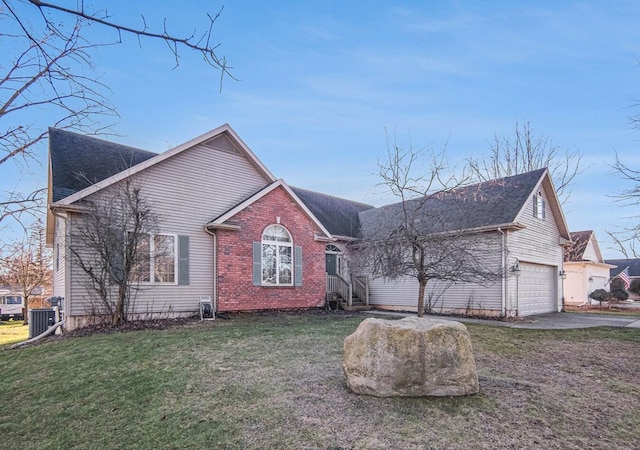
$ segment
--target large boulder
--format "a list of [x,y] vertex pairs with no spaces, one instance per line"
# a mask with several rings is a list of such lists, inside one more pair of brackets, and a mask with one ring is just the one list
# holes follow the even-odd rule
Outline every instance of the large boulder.
[[478,378],[469,334],[465,326],[459,322],[412,317],[399,320],[389,320],[370,318],[363,321],[355,332],[345,339],[343,365],[348,387],[355,393],[381,397],[402,396],[418,397],[423,396],[457,396],[474,394],[479,391]]

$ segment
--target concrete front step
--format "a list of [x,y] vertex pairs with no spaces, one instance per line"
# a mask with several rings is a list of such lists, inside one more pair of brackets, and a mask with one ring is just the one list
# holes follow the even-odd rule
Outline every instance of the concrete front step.
[[347,311],[364,311],[373,309],[371,305],[366,305],[362,302],[353,302],[352,300],[352,304],[350,307],[347,302],[340,301],[340,308]]

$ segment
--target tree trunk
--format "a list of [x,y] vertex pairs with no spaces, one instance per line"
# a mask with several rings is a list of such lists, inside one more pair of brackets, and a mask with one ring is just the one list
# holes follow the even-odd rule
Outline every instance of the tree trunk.
[[29,303],[29,300],[27,296],[23,296],[24,305],[23,310],[23,323],[24,325],[28,325],[29,324],[28,319]]
[[125,306],[126,286],[120,285],[118,289],[118,296],[116,301],[115,310],[112,319],[112,325],[118,325],[126,321],[125,312]]
[[419,293],[417,309],[417,316],[419,317],[423,317],[425,312],[425,290],[427,282],[427,280],[425,280],[419,279]]

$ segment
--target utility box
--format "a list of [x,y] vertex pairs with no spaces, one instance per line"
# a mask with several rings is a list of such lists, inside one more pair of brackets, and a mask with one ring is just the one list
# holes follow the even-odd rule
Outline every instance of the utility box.
[[33,309],[29,310],[29,339],[38,336],[46,331],[55,324],[55,312],[53,308],[41,308],[39,309]]
[[59,307],[62,309],[64,298],[59,296],[53,296],[48,299],[48,301],[51,307]]

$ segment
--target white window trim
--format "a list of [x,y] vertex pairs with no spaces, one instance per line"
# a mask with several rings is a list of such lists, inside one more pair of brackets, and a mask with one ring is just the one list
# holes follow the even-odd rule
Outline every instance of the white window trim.
[[[292,236],[289,230],[281,224],[269,224],[264,228],[261,237],[260,245],[261,252],[260,256],[261,266],[261,286],[294,286],[295,278],[294,249],[295,249]],[[276,245],[276,283],[271,283],[264,280],[264,244],[269,245]],[[279,263],[280,259],[280,247],[286,247],[290,249],[291,261],[290,265],[291,279],[290,283],[280,283],[280,276]],[[265,230],[273,226],[280,227],[285,230],[289,237],[289,242],[266,240],[264,238]]]

